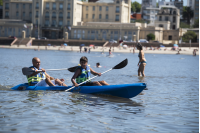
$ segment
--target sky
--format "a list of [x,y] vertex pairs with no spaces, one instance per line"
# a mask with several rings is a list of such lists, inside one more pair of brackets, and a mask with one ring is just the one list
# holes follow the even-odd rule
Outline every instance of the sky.
[[[186,6],[187,4],[187,0],[183,0],[183,6]],[[131,0],[132,2],[136,1],[141,4],[142,2],[142,0]],[[165,1],[169,1],[171,0],[167,0]],[[158,0],[157,1],[158,3]]]

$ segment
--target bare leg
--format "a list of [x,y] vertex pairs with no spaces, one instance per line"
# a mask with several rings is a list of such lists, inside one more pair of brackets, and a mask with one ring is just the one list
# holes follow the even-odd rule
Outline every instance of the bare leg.
[[143,77],[145,77],[144,71],[145,69],[146,63],[142,63],[141,65],[140,63],[140,69]]
[[60,86],[68,86],[60,80],[59,79],[55,79],[55,84],[58,84]]
[[103,85],[109,85],[107,82],[103,81],[99,81],[100,84]]
[[140,69],[141,63],[138,69],[138,76],[140,76],[141,69],[140,71]]
[[56,86],[51,82],[50,78],[46,78],[45,81],[49,86]]
[[93,86],[102,86],[98,81],[94,81],[93,84]]

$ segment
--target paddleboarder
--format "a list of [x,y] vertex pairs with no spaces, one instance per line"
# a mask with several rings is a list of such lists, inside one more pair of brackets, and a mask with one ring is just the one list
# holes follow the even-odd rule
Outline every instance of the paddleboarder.
[[[27,76],[28,82],[29,85],[32,86],[55,86],[57,85],[62,86],[66,86],[68,85],[64,84],[64,79],[55,79],[47,74],[45,71],[45,69],[41,68],[40,65],[40,59],[36,57],[35,56],[32,60],[32,62],[33,66],[29,67],[33,70],[37,72],[31,73],[33,74]],[[38,72],[36,71],[38,70],[42,70],[42,72]]]
[[[71,80],[74,86],[78,87],[79,85],[77,84],[79,84],[89,79],[90,79],[91,74],[101,76],[101,73],[98,73],[93,70],[93,69],[88,66],[88,61],[87,57],[84,56],[80,58],[80,65],[82,66],[78,66],[78,67],[75,72]],[[85,83],[79,86],[95,86],[110,85],[104,81],[89,81]]]
[[137,48],[139,51],[139,56],[138,54],[139,59],[138,66],[139,66],[138,71],[138,76],[140,76],[140,72],[144,78],[145,76],[144,72],[145,68],[147,62],[144,56],[144,53],[142,45],[139,43],[137,44]]

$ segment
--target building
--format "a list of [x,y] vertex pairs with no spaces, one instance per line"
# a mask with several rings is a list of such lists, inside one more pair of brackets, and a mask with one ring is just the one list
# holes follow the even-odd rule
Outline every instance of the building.
[[76,26],[78,22],[117,22],[130,23],[131,4],[131,0],[120,0],[106,1],[100,0],[96,2],[84,2],[77,0],[58,0],[60,1],[54,0],[26,0],[28,1],[20,0],[4,0],[3,3],[4,10],[3,13],[3,19],[19,19],[28,23],[33,23],[33,37],[39,37],[44,36],[52,39],[63,38],[64,31],[67,31],[69,35],[69,39],[71,36],[71,26]]
[[195,2],[194,4],[195,0],[187,0],[187,6],[194,10]]
[[142,13],[134,13],[132,14],[131,15],[131,21],[140,20],[142,19],[141,14]]
[[170,2],[174,2],[174,6],[176,6],[180,11],[181,18],[182,18],[183,10],[183,0],[170,0]]
[[194,5],[194,21],[199,19],[199,0],[195,0]]
[[157,16],[157,21],[155,21],[155,26],[158,27],[162,27],[166,30],[175,30],[179,29],[180,23],[180,16],[179,9],[173,6],[167,6],[169,7],[164,6],[163,7],[159,7],[161,8],[158,13]]

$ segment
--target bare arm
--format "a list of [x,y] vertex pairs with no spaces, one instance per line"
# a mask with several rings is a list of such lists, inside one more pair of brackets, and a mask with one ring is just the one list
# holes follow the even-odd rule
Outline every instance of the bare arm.
[[45,72],[46,78],[50,78],[50,80],[54,80],[54,78],[49,75]]
[[[27,76],[30,77],[37,75],[37,74],[41,72],[35,72],[30,75]],[[45,72],[45,69],[42,68],[41,70],[44,72]],[[34,67],[33,69],[32,67],[31,69],[35,71]]]
[[76,83],[75,79],[81,74],[81,70],[79,69],[78,68],[71,79],[71,83],[72,82],[74,86],[78,87],[79,85]]
[[91,67],[90,70],[93,75],[96,75],[101,76],[101,73],[99,73],[95,72]]

